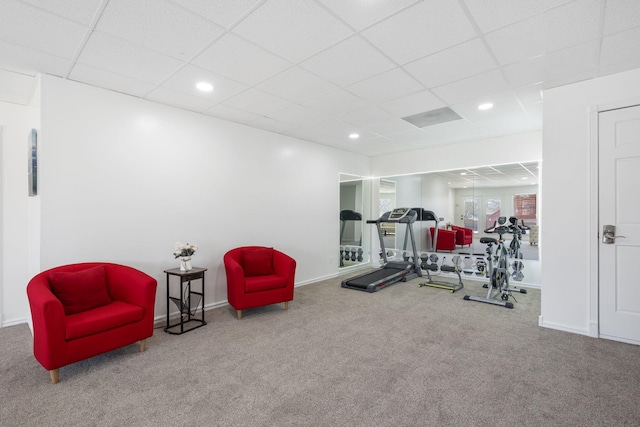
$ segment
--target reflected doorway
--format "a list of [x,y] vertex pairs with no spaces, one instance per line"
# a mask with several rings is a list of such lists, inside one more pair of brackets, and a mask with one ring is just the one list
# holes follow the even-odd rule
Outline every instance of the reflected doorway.
[[339,179],[340,190],[339,229],[339,269],[366,265],[369,261],[369,234],[365,232],[365,223],[369,213],[367,207],[369,203],[370,181],[356,175],[340,174]]

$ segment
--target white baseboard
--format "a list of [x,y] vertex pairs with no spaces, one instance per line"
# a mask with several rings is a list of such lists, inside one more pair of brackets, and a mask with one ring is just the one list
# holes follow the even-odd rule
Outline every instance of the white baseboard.
[[0,325],[0,327],[6,327],[13,326],[25,323],[29,323],[29,318],[24,317],[26,318],[23,318],[11,319],[4,322]]
[[546,322],[541,314],[538,321],[539,326],[543,327],[562,331],[581,335],[590,336],[590,331],[582,329],[578,329],[564,325],[559,324],[551,322]]
[[599,327],[598,322],[590,322],[589,329],[589,336],[596,338],[600,337],[599,336]]

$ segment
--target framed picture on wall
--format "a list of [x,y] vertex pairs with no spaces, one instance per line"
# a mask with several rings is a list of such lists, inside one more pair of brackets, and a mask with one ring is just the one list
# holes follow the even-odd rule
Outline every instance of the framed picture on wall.
[[38,188],[37,169],[37,133],[36,129],[32,129],[29,135],[29,144],[28,167],[28,178],[29,196],[36,196]]

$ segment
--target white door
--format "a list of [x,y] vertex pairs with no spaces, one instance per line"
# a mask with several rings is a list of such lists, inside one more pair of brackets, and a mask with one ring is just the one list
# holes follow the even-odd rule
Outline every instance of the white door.
[[[599,253],[599,332],[601,337],[640,344],[640,254],[640,105],[599,113],[599,230],[600,234]],[[615,233],[617,237],[612,244],[603,243],[603,228],[606,224],[616,226]]]

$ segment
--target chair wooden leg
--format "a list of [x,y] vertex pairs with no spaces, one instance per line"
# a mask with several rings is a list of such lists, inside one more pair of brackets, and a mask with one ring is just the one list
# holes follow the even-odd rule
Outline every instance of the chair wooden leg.
[[140,341],[140,352],[144,352],[146,348],[146,339],[144,339]]
[[237,310],[237,316],[238,320],[241,320],[242,316],[242,310]]
[[59,382],[59,369],[54,369],[49,371],[50,373],[52,384],[55,384]]
[[286,301],[285,300],[284,305],[285,310],[288,310],[289,302],[290,301]]

